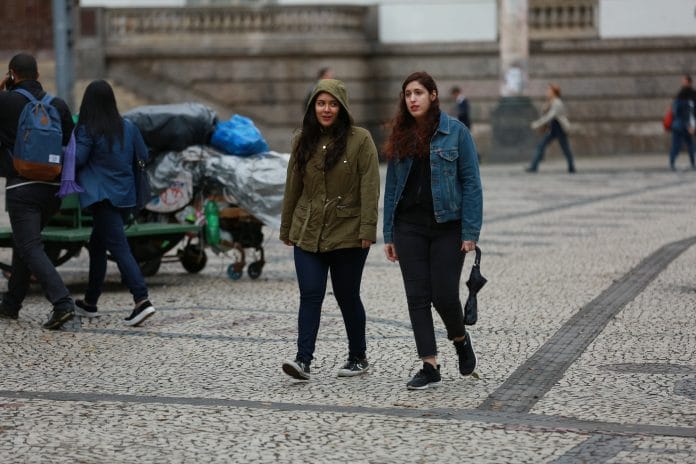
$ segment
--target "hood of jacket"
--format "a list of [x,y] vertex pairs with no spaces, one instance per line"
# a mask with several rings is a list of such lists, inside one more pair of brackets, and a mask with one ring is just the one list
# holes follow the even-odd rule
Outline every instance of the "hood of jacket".
[[352,125],[353,124],[353,120],[348,101],[347,91],[345,85],[342,81],[334,79],[321,79],[316,85],[308,101],[306,112],[309,111],[312,104],[315,98],[319,93],[326,92],[330,94],[339,101],[348,114]]

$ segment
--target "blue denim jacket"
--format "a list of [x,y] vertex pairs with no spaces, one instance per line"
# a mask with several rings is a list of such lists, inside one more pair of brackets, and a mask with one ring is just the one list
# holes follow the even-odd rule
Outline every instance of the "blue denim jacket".
[[[461,122],[441,112],[439,125],[431,140],[430,149],[431,181],[435,222],[442,223],[460,219],[462,224],[461,236],[463,240],[478,241],[482,222],[482,188],[480,178],[477,153],[471,134]],[[412,158],[395,159],[389,160],[385,185],[383,234],[385,243],[393,243],[393,227],[396,207],[403,193],[412,163]]]
[[114,207],[121,208],[130,208],[136,204],[135,180],[133,166],[136,151],[140,153],[143,159],[147,159],[147,149],[139,129],[127,119],[123,119],[123,144],[116,140],[110,149],[103,135],[95,140],[87,132],[84,127],[79,125],[75,131],[76,143],[76,160],[77,178],[78,184],[86,191],[79,194],[80,207],[84,208],[103,200],[109,200]]

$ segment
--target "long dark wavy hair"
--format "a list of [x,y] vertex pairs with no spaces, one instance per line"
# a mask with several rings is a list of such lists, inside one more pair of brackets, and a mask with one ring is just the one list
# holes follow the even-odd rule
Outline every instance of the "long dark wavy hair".
[[329,130],[331,137],[331,141],[327,147],[325,155],[324,171],[327,171],[334,167],[346,150],[348,136],[350,132],[352,124],[352,120],[348,112],[339,101],[339,112],[333,125],[327,129],[323,128],[316,117],[315,102],[318,96],[324,92],[320,92],[313,97],[308,106],[303,119],[302,130],[295,148],[296,166],[301,174],[305,173],[307,164],[313,155],[316,153],[321,135]]
[[116,102],[113,90],[109,83],[103,80],[95,80],[90,83],[85,90],[80,108],[77,126],[83,126],[89,135],[94,139],[104,136],[111,150],[115,141],[123,145],[123,121],[118,111]]
[[[439,93],[434,79],[427,73],[423,71],[411,73],[404,81],[399,98],[399,103],[396,115],[391,122],[391,133],[383,147],[383,151],[388,159],[414,157],[422,157],[429,156],[430,140],[439,123],[440,112],[439,101]],[[415,119],[408,110],[405,98],[405,89],[412,81],[417,81],[431,94],[435,91],[436,98],[431,103],[426,118],[426,124],[418,125]]]

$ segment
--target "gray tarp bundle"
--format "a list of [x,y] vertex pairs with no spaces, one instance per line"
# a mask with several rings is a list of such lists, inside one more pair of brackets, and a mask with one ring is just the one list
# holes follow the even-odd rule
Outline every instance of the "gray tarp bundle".
[[[154,159],[148,167],[152,188],[158,192],[164,191],[183,176],[192,176],[188,185],[198,186],[212,181],[216,182],[224,194],[234,197],[238,205],[248,211],[269,227],[279,229],[289,155],[271,151],[246,157],[241,157],[225,154],[207,145],[194,145],[177,152],[168,152]],[[188,192],[190,200],[192,192]]]

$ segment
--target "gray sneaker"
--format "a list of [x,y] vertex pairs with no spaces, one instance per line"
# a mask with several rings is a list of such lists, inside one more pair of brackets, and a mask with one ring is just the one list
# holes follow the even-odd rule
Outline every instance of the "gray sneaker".
[[339,369],[337,376],[340,377],[349,377],[361,375],[367,371],[369,367],[369,364],[366,358],[361,359],[349,358],[342,368]]
[[284,373],[296,379],[301,380],[310,380],[310,367],[308,363],[296,359],[292,361],[285,361],[282,366],[282,369]]

